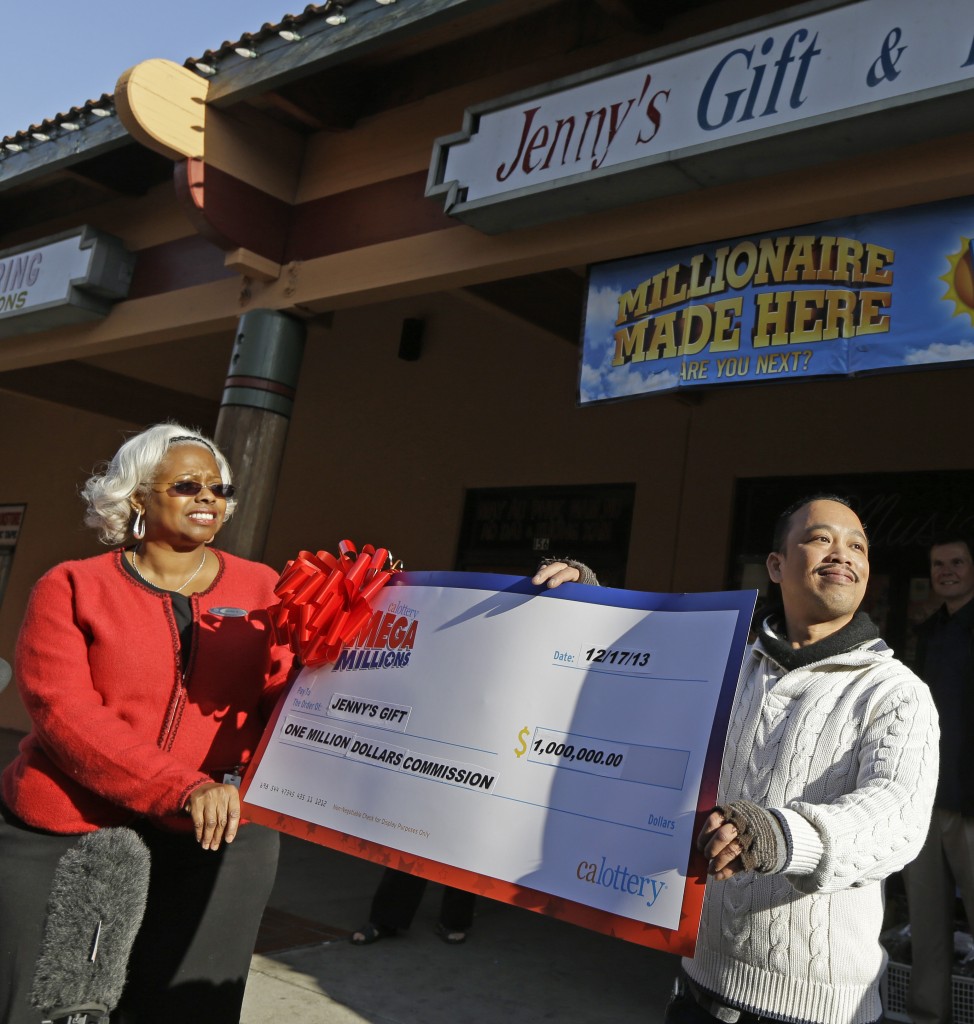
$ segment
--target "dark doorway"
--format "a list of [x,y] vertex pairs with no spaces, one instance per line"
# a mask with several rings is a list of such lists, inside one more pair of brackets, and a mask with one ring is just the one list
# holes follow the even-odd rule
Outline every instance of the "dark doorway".
[[849,498],[864,522],[870,541],[870,581],[863,607],[874,619],[900,659],[910,662],[915,644],[913,627],[936,608],[929,591],[927,548],[934,538],[945,531],[974,532],[974,470],[872,474],[766,478],[739,480],[736,488],[734,521],[728,581],[730,588],[757,588],[764,593],[767,581],[764,565],[777,515],[793,501],[813,492],[831,492]]

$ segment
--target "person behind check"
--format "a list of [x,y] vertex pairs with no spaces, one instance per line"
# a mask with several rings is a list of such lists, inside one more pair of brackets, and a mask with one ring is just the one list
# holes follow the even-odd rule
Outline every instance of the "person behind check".
[[36,582],[16,645],[15,677],[32,725],[0,786],[0,1018],[7,1024],[38,1024],[29,997],[51,883],[60,859],[85,833],[122,824],[134,829],[150,850],[151,872],[146,911],[129,960],[128,977],[113,1024],[166,1020],[237,1023],[257,930],[277,869],[278,833],[242,821],[237,787],[291,666],[290,651],[272,644],[267,612],[278,576],[271,568],[209,547],[237,503],[229,465],[213,441],[177,424],[158,424],[130,438],[85,486],[86,522],[112,550],[90,558],[58,564]]
[[[708,860],[708,878],[695,956],[685,960],[666,1014],[667,1024],[706,1024],[715,1020],[750,1024],[766,1019],[821,1024],[866,1024],[882,1019],[879,985],[887,957],[878,940],[883,920],[883,880],[916,857],[926,835],[937,780],[939,731],[936,711],[926,686],[892,654],[868,616],[859,610],[869,578],[868,538],[848,500],[832,495],[815,495],[791,505],[779,516],[766,566],[771,580],[780,586],[781,607],[758,625],[756,641],[747,648],[732,711],[719,780],[719,805],[708,814],[696,843]],[[577,579],[575,567],[556,562],[539,570],[533,582],[554,586]]]

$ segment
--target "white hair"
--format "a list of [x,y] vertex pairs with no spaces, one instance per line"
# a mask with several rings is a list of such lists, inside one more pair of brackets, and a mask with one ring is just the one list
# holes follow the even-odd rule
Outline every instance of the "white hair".
[[[85,524],[97,530],[101,541],[109,545],[123,544],[130,536],[133,517],[132,497],[137,494],[144,495],[157,468],[173,447],[192,444],[207,448],[215,458],[223,484],[232,484],[232,474],[226,458],[210,438],[176,423],[165,423],[152,426],[125,441],[110,461],[103,464],[88,480],[80,492],[87,504]],[[225,520],[229,519],[236,506],[236,499],[228,499]]]

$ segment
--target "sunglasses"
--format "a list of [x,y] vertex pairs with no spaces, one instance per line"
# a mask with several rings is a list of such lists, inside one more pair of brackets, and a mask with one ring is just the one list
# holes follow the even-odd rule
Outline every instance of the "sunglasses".
[[[164,484],[164,491],[171,496],[194,497],[200,494],[204,488],[208,490],[218,499],[228,500],[233,498],[236,491],[235,485],[222,483],[206,484],[193,480],[178,480]],[[157,494],[163,492],[157,490]]]

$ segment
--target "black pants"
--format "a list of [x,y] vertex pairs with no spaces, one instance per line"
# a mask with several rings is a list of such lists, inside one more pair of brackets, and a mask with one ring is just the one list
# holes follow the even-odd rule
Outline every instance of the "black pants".
[[[721,1024],[720,1020],[698,1004],[684,984],[683,989],[673,994],[666,1008],[664,1019],[664,1024]],[[741,1010],[738,1018],[739,1024],[756,1024],[760,1021],[769,1024],[773,1024],[772,1018],[760,1017]]]
[[[409,927],[422,899],[427,880],[419,876],[387,868],[382,877],[373,898],[369,921],[375,925],[387,928],[403,929]],[[468,931],[472,923],[475,900],[474,894],[446,886],[443,893],[439,921],[449,931]]]
[[132,951],[128,981],[117,1013],[112,1016],[113,1024],[147,1024],[196,1020],[210,1024],[237,1024],[260,920],[273,886],[279,853],[279,833],[250,823],[240,829],[232,845],[223,844],[218,851],[203,851],[192,835],[176,835],[146,828],[139,831],[150,850],[152,865],[146,914]]
[[40,1012],[31,1006],[30,997],[35,965],[42,943],[47,903],[53,877],[60,859],[78,840],[79,836],[58,836],[27,828],[0,803],[0,1020],[7,1024],[39,1024]]
[[[676,980],[674,992],[666,1008],[664,1016],[664,1024],[721,1024],[720,1018],[699,1004],[691,992],[688,980],[682,971]],[[743,1010],[738,1012],[737,1024],[779,1024],[776,1018],[758,1015]],[[880,1024],[881,1017],[871,1024]]]
[[[251,824],[242,827],[233,843],[215,852],[201,850],[192,834],[165,833],[145,825],[135,828],[149,849],[152,862],[146,912],[129,961],[128,979],[118,1010],[112,1014],[113,1024],[149,1024],[199,1020],[211,1024],[237,1024],[257,931],[276,873],[279,839],[276,832]],[[4,1024],[37,1024],[40,1014],[29,1002],[35,962],[41,945],[48,896],[59,859],[79,839],[29,829],[7,812],[0,811],[0,1017]]]

